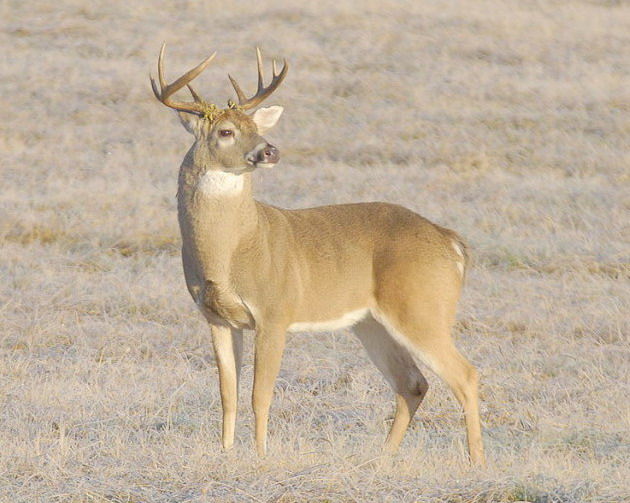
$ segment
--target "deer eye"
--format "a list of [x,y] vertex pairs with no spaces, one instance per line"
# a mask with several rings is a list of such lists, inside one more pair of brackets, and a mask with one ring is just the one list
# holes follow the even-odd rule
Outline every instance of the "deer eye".
[[219,135],[222,137],[229,137],[233,135],[234,134],[232,130],[228,129],[222,129],[220,130],[219,131]]

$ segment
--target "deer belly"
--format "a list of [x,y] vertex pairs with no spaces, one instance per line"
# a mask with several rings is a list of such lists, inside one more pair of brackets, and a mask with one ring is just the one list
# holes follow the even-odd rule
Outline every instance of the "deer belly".
[[340,317],[335,319],[320,321],[316,321],[296,322],[289,326],[288,331],[291,332],[326,332],[338,330],[351,327],[368,316],[370,312],[370,308],[363,308],[345,313]]

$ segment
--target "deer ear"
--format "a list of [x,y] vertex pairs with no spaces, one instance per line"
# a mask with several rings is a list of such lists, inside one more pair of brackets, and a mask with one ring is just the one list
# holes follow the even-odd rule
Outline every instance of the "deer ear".
[[272,106],[259,109],[251,116],[257,127],[259,134],[263,134],[270,129],[275,126],[283,111],[283,107],[279,106]]
[[182,112],[177,112],[180,121],[187,131],[192,134],[197,138],[199,135],[200,130],[202,121],[201,117],[193,113]]

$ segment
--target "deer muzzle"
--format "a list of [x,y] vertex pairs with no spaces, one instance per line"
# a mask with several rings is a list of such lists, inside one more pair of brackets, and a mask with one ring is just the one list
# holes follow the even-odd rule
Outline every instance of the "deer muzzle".
[[268,143],[261,143],[246,155],[246,159],[248,162],[256,167],[264,167],[271,168],[279,161],[280,157],[279,150],[274,146]]

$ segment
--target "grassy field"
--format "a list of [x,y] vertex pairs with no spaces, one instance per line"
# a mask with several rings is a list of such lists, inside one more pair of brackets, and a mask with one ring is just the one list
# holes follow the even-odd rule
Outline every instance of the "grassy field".
[[[5,502],[398,502],[619,502],[630,499],[629,203],[630,129],[630,5],[620,1],[415,1],[155,2],[5,1],[0,4],[0,326],[0,501]],[[453,395],[431,374],[429,393],[396,457],[381,456],[380,448],[393,414],[393,394],[350,333],[290,336],[271,412],[269,457],[258,460],[254,450],[249,396],[252,377],[252,338],[248,336],[236,447],[226,454],[220,451],[220,398],[209,331],[186,291],[180,262],[175,200],[177,170],[191,140],[174,115],[154,100],[148,81],[162,40],[168,42],[167,72],[172,78],[216,49],[220,53],[196,87],[221,105],[231,96],[227,73],[235,75],[248,91],[255,86],[254,45],[261,44],[267,56],[286,57],[292,67],[286,81],[270,102],[286,106],[280,125],[267,137],[282,150],[281,165],[255,175],[259,200],[292,208],[339,202],[382,200],[401,203],[468,238],[474,257],[456,327],[457,344],[481,372],[482,420],[489,464],[483,471],[467,468],[462,417]]]

